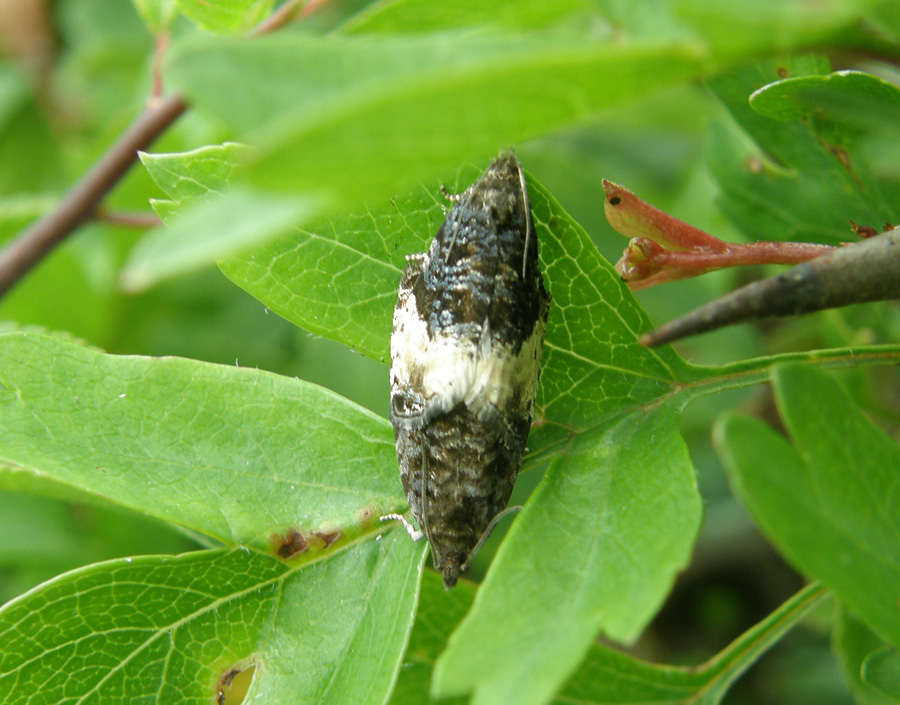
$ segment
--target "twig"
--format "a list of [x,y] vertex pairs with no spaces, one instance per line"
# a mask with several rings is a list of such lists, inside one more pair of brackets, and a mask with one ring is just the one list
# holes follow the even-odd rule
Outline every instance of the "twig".
[[[54,210],[34,223],[0,251],[0,298],[8,291],[36,264],[81,224],[93,217],[104,197],[124,175],[137,159],[138,152],[145,149],[187,109],[188,104],[179,94],[156,102],[153,88],[148,107],[62,199]],[[301,16],[307,16],[324,4],[326,0],[311,0],[304,5],[302,0],[289,0],[253,30],[252,34],[256,36],[270,32],[286,24],[299,12]]]
[[103,208],[99,208],[92,214],[95,221],[123,227],[146,229],[160,226],[162,222],[156,214],[145,212],[110,211]]
[[845,246],[797,266],[781,274],[752,283],[702,306],[643,336],[640,341],[650,348],[682,338],[737,323],[768,317],[791,316],[858,303],[900,298],[900,227],[891,231],[854,244]]
[[153,141],[186,110],[188,104],[177,94],[165,100],[156,107],[146,110],[118,139],[80,181],[76,183],[52,212],[35,222],[0,252],[0,297],[4,294],[30,269],[76,228],[91,217],[104,197],[121,178],[136,160],[138,151],[148,148]]

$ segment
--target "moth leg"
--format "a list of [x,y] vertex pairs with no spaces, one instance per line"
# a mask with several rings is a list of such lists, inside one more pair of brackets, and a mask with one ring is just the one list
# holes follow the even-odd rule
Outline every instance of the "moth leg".
[[397,520],[401,522],[410,537],[413,541],[419,541],[425,536],[424,532],[415,528],[406,518],[406,517],[400,514],[393,513],[391,514],[383,515],[378,519],[381,521]]
[[439,186],[441,192],[445,199],[453,203],[457,202],[461,197],[465,195],[466,191],[459,194],[453,194],[449,193],[443,184]]

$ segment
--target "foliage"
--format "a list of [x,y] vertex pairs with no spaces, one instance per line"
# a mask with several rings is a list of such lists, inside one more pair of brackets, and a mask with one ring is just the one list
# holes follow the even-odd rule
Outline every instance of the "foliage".
[[[52,70],[64,96],[41,93],[45,83],[12,63],[0,66],[0,236],[5,241],[43,211],[133,117],[153,74],[150,33],[171,36],[161,75],[166,90],[182,93],[192,108],[104,203],[106,213],[151,207],[166,225],[135,236],[98,217],[0,303],[0,540],[0,644],[0,699],[8,703],[123,702],[422,702],[457,697],[476,703],[717,703],[761,670],[777,683],[779,668],[759,659],[768,648],[821,653],[828,629],[848,686],[827,702],[897,703],[900,626],[900,453],[895,438],[899,316],[890,303],[832,312],[773,328],[719,333],[680,349],[647,350],[637,340],[650,324],[732,285],[730,275],[666,286],[638,302],[605,259],[613,231],[598,223],[602,176],[632,184],[678,216],[734,238],[839,242],[852,238],[848,219],[873,227],[899,222],[897,18],[885,1],[798,2],[464,2],[449,8],[415,0],[329,5],[265,36],[245,36],[272,8],[272,1],[136,0],[133,9],[113,0],[93,0],[57,8],[62,44]],[[405,510],[385,410],[391,311],[405,255],[425,249],[447,208],[440,186],[457,193],[476,178],[489,158],[512,143],[525,166],[545,279],[552,296],[536,415],[519,484],[524,506],[500,540],[491,540],[473,577],[446,593],[426,563],[427,548],[378,516]],[[810,585],[778,563],[781,586],[751,618],[732,607],[720,618],[731,630],[701,645],[666,646],[693,629],[665,625],[688,585],[715,611],[713,592],[689,580],[724,542],[728,564],[771,583],[770,564],[753,563],[750,521],[722,484],[723,476],[769,542]],[[765,697],[781,703],[818,695],[814,685],[791,682]],[[865,71],[831,72],[828,53],[850,58]],[[813,663],[813,682],[828,690],[833,666]],[[783,421],[789,439],[747,411]],[[721,463],[708,451],[711,426]]]

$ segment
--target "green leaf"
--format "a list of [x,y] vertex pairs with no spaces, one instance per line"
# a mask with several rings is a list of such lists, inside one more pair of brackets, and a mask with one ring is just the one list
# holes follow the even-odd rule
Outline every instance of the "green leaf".
[[271,549],[303,539],[314,549],[322,543],[316,533],[330,535],[337,532],[348,538],[371,530],[380,514],[404,510],[389,423],[325,390],[306,383],[259,371],[171,358],[158,359],[107,355],[50,337],[24,333],[0,335],[0,464],[36,473],[49,480],[70,485],[231,544],[240,543]]
[[[408,646],[389,705],[413,705],[433,702],[429,696],[429,690],[434,662],[445,647],[449,635],[470,608],[475,597],[477,586],[465,579],[461,579],[452,591],[445,590],[440,575],[433,571],[425,571],[422,577],[418,607]],[[465,699],[452,699],[440,702],[450,705],[456,702],[464,704]]]
[[[637,342],[637,337],[651,326],[646,315],[613,268],[599,253],[587,234],[540,184],[529,178],[528,185],[544,274],[553,299],[545,339],[537,415],[540,420],[556,422],[568,430],[593,428],[615,412],[631,411],[635,405],[651,404],[670,391],[676,380],[689,381],[699,372],[684,362],[670,347],[650,351]],[[535,430],[529,442],[531,448],[539,447],[538,441],[549,429],[546,423]]]
[[166,219],[171,221],[171,225],[151,230],[132,251],[121,275],[122,288],[129,291],[139,291],[167,278],[199,269],[217,259],[247,250],[261,240],[269,239],[290,230],[296,222],[308,219],[322,210],[314,198],[275,196],[238,188],[221,197],[211,199],[188,208],[175,219],[171,219],[171,202],[165,202]]
[[717,442],[736,489],[766,533],[794,566],[830,586],[883,640],[900,645],[900,540],[900,521],[895,500],[900,494],[900,447],[868,419],[837,384],[821,371],[798,367],[777,367],[772,376],[778,407],[797,449],[757,420],[735,416],[727,417],[716,429]]
[[212,145],[181,153],[162,153],[156,154],[140,153],[141,161],[153,180],[169,197],[177,208],[185,208],[190,205],[205,202],[226,193],[235,182],[236,174],[246,157],[248,149],[245,145],[231,142],[220,145]]
[[859,71],[839,71],[828,75],[807,76],[784,79],[764,86],[750,96],[750,106],[761,115],[781,121],[797,120],[814,113],[820,114],[824,111],[835,113],[847,119],[869,123],[894,122],[900,117],[900,89],[876,76]]
[[[654,411],[620,415],[573,440],[563,459],[554,462],[508,533],[479,592],[478,601],[452,637],[436,668],[433,692],[440,697],[474,690],[473,704],[506,701],[525,704],[546,702],[583,659],[600,629],[616,640],[633,640],[653,615],[671,586],[675,573],[686,565],[700,521],[700,502],[689,457],[677,430],[677,413],[666,405]],[[553,570],[540,570],[545,562]],[[536,568],[542,577],[535,581]]]
[[[405,255],[424,250],[443,218],[442,197],[436,186],[430,190],[418,189],[412,193],[372,203],[368,206],[294,231],[250,252],[224,260],[219,266],[226,276],[262,302],[271,310],[307,331],[336,340],[376,360],[386,362],[389,358],[389,335],[398,283],[405,264]],[[466,188],[457,181],[454,192]]]
[[142,19],[151,33],[157,33],[166,31],[177,16],[178,12],[177,0],[133,0],[136,8]]
[[245,31],[256,24],[267,15],[274,3],[274,0],[176,0],[178,7],[183,14],[202,28],[214,32],[226,34]]
[[697,74],[703,60],[694,46],[647,44],[608,46],[585,37],[442,34],[396,37],[317,37],[283,33],[251,42],[219,42],[203,37],[192,37],[171,50],[170,77],[199,109],[212,112],[241,135],[258,127],[248,139],[258,148],[249,175],[257,185],[278,190],[337,194],[341,200],[370,199],[451,170],[469,158],[495,153],[499,146],[534,137],[579,121],[612,104]]
[[[704,664],[691,668],[669,666],[649,663],[601,644],[593,644],[581,665],[550,702],[561,705],[575,702],[616,705],[645,705],[649,703],[660,705],[714,705],[720,702],[733,682],[752,665],[787,632],[823,603],[829,593],[819,586],[809,586],[798,593]],[[419,606],[409,645],[391,704],[413,705],[436,702],[427,696],[432,668],[453,629],[471,607],[476,594],[474,585],[462,579],[451,593],[444,592],[439,574],[427,571],[423,577]],[[459,698],[439,702],[465,702]]]
[[235,670],[255,669],[249,699],[276,705],[300,702],[338,703],[384,701],[394,683],[414,613],[417,579],[424,554],[401,530],[393,530],[374,541],[357,542],[324,558],[291,565],[251,549],[223,549],[173,556],[152,556],[122,559],[68,573],[22,596],[0,609],[0,690],[6,703],[142,702],[152,700],[200,704],[214,702],[221,682]]
[[709,154],[710,167],[722,190],[721,207],[751,238],[763,240],[801,240],[836,243],[853,238],[848,220],[880,228],[883,222],[897,222],[899,194],[895,187],[873,175],[864,152],[860,151],[846,130],[823,129],[814,121],[797,119],[787,122],[762,115],[753,108],[748,100],[754,92],[786,76],[818,81],[829,71],[827,63],[823,58],[811,56],[779,61],[770,60],[725,74],[710,81],[710,88],[729,110],[736,124],[718,123],[713,124]]
[[357,33],[421,33],[468,27],[493,28],[513,30],[539,30],[558,22],[576,17],[583,21],[589,15],[594,13],[595,7],[590,0],[559,0],[549,3],[538,0],[458,0],[453,3],[437,4],[429,0],[380,0],[370,4],[362,11],[354,15],[338,29],[340,33],[346,35]]
[[321,210],[310,198],[278,196],[250,191],[243,187],[231,188],[246,156],[247,147],[236,143],[201,147],[185,153],[141,154],[142,162],[155,182],[172,200],[152,200],[152,206],[168,227],[154,229],[147,233],[133,250],[121,275],[122,288],[134,291],[144,289],[164,279],[208,266],[213,261],[242,251],[261,240],[270,239],[290,230],[295,223]]

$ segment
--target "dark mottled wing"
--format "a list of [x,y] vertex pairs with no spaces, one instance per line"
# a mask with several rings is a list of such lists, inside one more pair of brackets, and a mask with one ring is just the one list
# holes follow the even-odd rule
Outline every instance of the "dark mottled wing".
[[410,507],[432,549],[435,565],[449,588],[464,570],[494,518],[505,508],[519,469],[531,421],[549,300],[540,272],[530,207],[520,166],[510,153],[496,158],[480,180],[459,195],[426,254],[412,256],[400,284],[392,337],[391,410],[401,477]]

